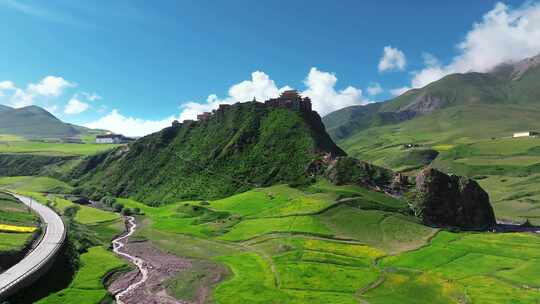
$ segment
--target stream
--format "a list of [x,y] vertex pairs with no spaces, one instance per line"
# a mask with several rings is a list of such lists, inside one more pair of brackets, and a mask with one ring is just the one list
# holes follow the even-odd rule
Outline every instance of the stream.
[[[124,290],[116,294],[115,297],[117,304],[127,304],[120,299],[126,295],[130,292],[134,290],[148,279],[148,270],[146,264],[144,260],[121,251],[127,242],[127,238],[131,236],[135,231],[137,227],[136,221],[134,217],[128,215],[127,220],[128,232],[124,235],[117,238],[112,241],[113,245],[113,251],[117,254],[124,257],[138,267],[139,271],[142,275],[142,278],[138,281],[130,285]],[[121,242],[125,239],[125,243]]]

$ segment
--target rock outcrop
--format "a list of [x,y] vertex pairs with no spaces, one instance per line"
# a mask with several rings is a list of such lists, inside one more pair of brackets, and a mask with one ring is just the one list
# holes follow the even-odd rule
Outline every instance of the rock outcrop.
[[441,227],[454,227],[462,229],[481,230],[490,229],[496,225],[496,221],[492,207],[490,204],[488,194],[473,180],[468,178],[445,174],[435,169],[428,167],[419,173],[416,179],[416,197],[415,201],[412,205],[415,214],[421,218],[426,225]]
[[350,157],[341,156],[334,159],[326,169],[325,176],[333,183],[337,185],[352,184],[357,184],[377,189],[381,189],[388,188],[392,182],[393,172],[387,169],[373,165],[369,163]]

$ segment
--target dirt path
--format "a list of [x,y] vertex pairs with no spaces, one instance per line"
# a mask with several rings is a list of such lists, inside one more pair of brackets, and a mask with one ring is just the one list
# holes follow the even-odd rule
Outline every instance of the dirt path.
[[162,252],[151,245],[149,241],[141,242],[128,243],[128,238],[135,232],[137,225],[134,217],[127,217],[126,221],[128,228],[128,233],[113,240],[113,251],[137,266],[137,269],[123,274],[109,286],[109,291],[115,295],[116,302],[119,304],[132,304],[136,303],[155,304],[183,304],[188,302],[178,300],[167,294],[166,288],[163,283],[174,276],[179,272],[190,268],[191,264],[189,260]]

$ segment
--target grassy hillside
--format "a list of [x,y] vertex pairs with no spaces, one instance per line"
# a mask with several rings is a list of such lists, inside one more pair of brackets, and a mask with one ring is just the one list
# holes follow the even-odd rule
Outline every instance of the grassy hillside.
[[[204,202],[199,201],[181,202],[158,207],[152,207],[128,199],[119,199],[126,207],[140,208],[144,215],[138,218],[147,224],[135,236],[139,239],[149,239],[161,249],[200,261],[195,265],[225,264],[231,271],[231,276],[214,287],[213,300],[220,304],[244,302],[257,303],[378,303],[480,303],[488,301],[495,303],[529,303],[540,296],[536,289],[523,287],[540,284],[531,270],[538,266],[537,256],[540,240],[537,236],[523,234],[461,233],[441,232],[418,224],[416,220],[398,211],[407,206],[405,202],[355,186],[335,186],[321,180],[310,186],[297,188],[281,185],[256,189],[219,200]],[[186,299],[197,286],[196,281],[185,281],[185,274],[169,282],[172,292],[180,299]],[[205,277],[208,267],[195,266],[188,277]],[[485,292],[488,286],[500,286],[500,290],[494,293]]]
[[[498,115],[492,111],[505,111],[507,106],[514,106],[509,110],[517,112],[526,112],[529,107],[537,108],[540,100],[540,89],[537,84],[540,79],[539,55],[532,61],[526,59],[521,62],[501,66],[488,73],[477,73],[451,74],[422,88],[411,90],[391,100],[374,105],[350,107],[331,113],[324,118],[324,122],[332,137],[337,140],[343,140],[368,129],[382,125],[393,125],[425,115],[436,114],[440,109],[457,108],[467,109],[471,106],[478,108],[488,107],[488,115]],[[519,121],[515,128],[526,126],[526,130],[537,125]],[[464,126],[468,126],[469,120],[458,112],[455,118],[462,119]],[[449,119],[442,122],[450,123]],[[524,118],[533,117],[525,115]]]
[[[521,130],[540,129],[540,123],[537,119],[540,114],[540,106],[492,105],[453,107],[398,124],[371,128],[358,133],[339,143],[350,155],[390,169],[409,171],[430,163],[428,158],[422,158],[426,150],[434,150],[439,152],[432,165],[446,172],[478,178],[482,186],[490,195],[498,218],[523,222],[527,218],[538,224],[537,201],[535,189],[534,176],[540,172],[540,138],[524,138],[516,139],[510,138],[513,132]],[[410,143],[420,146],[408,149],[403,145]],[[501,187],[508,190],[504,195],[500,195]]]
[[37,106],[30,106],[19,108],[11,108],[0,104],[0,134],[15,136],[30,139],[58,139],[95,137],[95,135],[106,133],[102,130],[95,130],[63,122],[45,109]]
[[161,131],[145,137],[125,147],[88,158],[75,169],[69,178],[78,180],[78,185],[84,192],[98,197],[107,194],[133,198],[152,204],[159,204],[180,199],[222,197],[259,186],[269,185],[279,182],[301,182],[318,170],[318,165],[326,154],[339,155],[345,154],[331,140],[325,132],[319,116],[314,112],[304,112],[267,106],[263,104],[250,102],[234,105],[223,113],[218,113],[206,121],[174,125]]
[[0,112],[0,134],[9,134],[32,138],[58,138],[73,137],[80,134],[78,130],[71,126],[64,123],[42,108],[35,106],[26,107],[17,109],[11,109]]

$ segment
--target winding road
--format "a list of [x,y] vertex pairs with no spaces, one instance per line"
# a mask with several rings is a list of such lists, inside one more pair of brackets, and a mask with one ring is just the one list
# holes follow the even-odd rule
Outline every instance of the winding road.
[[[115,299],[118,304],[127,304],[120,299],[126,295],[130,292],[134,290],[142,284],[148,279],[148,269],[144,260],[141,259],[121,251],[127,242],[127,238],[135,232],[137,225],[134,217],[128,215],[127,219],[128,227],[128,232],[124,235],[117,238],[113,240],[113,251],[118,254],[126,258],[130,261],[137,266],[142,276],[140,280],[130,285],[129,287],[115,295]],[[125,239],[125,243],[121,242]]]
[[40,216],[44,233],[42,237],[31,251],[18,263],[0,274],[0,299],[6,297],[15,292],[26,284],[37,278],[47,267],[61,247],[66,237],[66,229],[60,216],[47,206],[41,204],[31,198],[11,193],[15,197],[30,208]]

